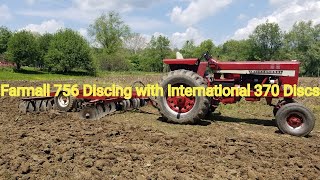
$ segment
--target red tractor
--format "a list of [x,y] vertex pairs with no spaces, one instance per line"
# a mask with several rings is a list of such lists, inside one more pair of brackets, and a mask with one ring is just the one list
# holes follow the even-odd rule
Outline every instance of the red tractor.
[[[199,59],[167,59],[163,62],[169,65],[171,70],[163,79],[161,84],[164,95],[156,98],[139,96],[134,90],[130,100],[120,96],[84,96],[85,89],[80,90],[78,96],[74,97],[65,95],[63,90],[56,96],[56,92],[51,92],[49,96],[45,97],[37,97],[23,98],[19,106],[20,112],[25,113],[36,113],[53,109],[61,111],[68,111],[79,112],[80,119],[91,120],[96,120],[117,111],[123,111],[140,108],[150,102],[158,108],[164,120],[175,123],[184,124],[192,124],[214,111],[220,103],[227,104],[235,103],[239,101],[243,98],[248,101],[259,101],[263,96],[257,96],[256,85],[277,85],[279,94],[265,93],[269,91],[264,89],[260,89],[266,100],[267,104],[274,107],[273,112],[275,116],[277,127],[284,133],[299,136],[306,136],[311,132],[315,124],[315,117],[307,108],[293,100],[293,96],[285,96],[283,85],[295,85],[298,83],[299,67],[299,62],[294,61],[282,62],[256,62],[252,61],[246,62],[219,62],[215,60],[207,53]],[[200,87],[204,89],[217,86],[235,88],[250,87],[246,96],[235,95],[231,96],[204,96],[196,95],[182,96],[178,95],[174,96],[168,96],[168,89],[169,85],[172,87]],[[272,98],[284,98],[275,105],[272,104]],[[200,59],[206,59],[205,63],[200,61]],[[207,70],[213,71],[210,75]]]
[[[313,130],[315,123],[315,118],[312,112],[304,106],[295,102],[292,96],[286,97],[284,95],[283,85],[297,85],[299,73],[299,62],[295,61],[270,61],[260,62],[256,61],[238,62],[219,62],[206,53],[203,58],[185,59],[165,59],[164,63],[169,65],[171,71],[167,75],[163,77],[161,84],[164,90],[164,96],[157,97],[157,105],[163,118],[169,122],[183,124],[192,124],[214,111],[220,103],[227,104],[236,103],[243,98],[239,96],[222,96],[218,97],[196,96],[176,96],[172,97],[168,96],[168,85],[172,86],[203,87],[207,88],[217,85],[221,85],[224,87],[247,87],[250,83],[250,94],[244,98],[248,101],[258,101],[262,98],[266,99],[267,104],[274,107],[273,113],[274,113],[277,126],[282,132],[296,136],[306,136]],[[258,84],[265,85],[263,84],[278,85],[279,92],[277,97],[274,96],[270,93],[262,97],[255,94],[256,90],[254,87]],[[277,104],[272,105],[272,98],[282,98]],[[205,59],[204,63],[199,59]],[[212,71],[210,75],[207,70]]]

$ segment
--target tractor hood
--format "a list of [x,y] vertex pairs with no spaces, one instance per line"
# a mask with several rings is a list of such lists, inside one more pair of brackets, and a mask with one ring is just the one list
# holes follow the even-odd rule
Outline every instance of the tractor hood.
[[189,59],[164,59],[163,61],[164,63],[169,65],[176,64],[191,65],[198,65],[199,63],[199,59],[195,58],[191,58]]

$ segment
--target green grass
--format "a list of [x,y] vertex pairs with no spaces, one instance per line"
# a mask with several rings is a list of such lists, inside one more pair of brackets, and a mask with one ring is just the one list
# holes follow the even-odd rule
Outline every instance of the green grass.
[[0,80],[25,80],[34,81],[55,80],[74,80],[87,79],[99,77],[128,76],[134,76],[149,75],[158,74],[156,73],[150,73],[134,71],[118,72],[107,71],[102,72],[98,72],[96,77],[87,75],[83,72],[73,72],[69,74],[61,74],[49,73],[45,71],[41,71],[37,69],[28,67],[24,67],[20,72],[16,72],[11,68],[0,68]]

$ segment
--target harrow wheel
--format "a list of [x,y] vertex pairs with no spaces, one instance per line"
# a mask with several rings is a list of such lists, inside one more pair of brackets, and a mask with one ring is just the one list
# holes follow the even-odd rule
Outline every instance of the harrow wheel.
[[137,102],[137,108],[140,108],[141,107],[141,103],[139,98],[136,98]]
[[132,108],[132,104],[130,100],[125,100],[127,104],[126,108],[127,106],[126,110],[131,110]]
[[28,102],[26,101],[21,101],[19,105],[19,109],[20,113],[25,114],[27,113]]
[[44,101],[46,105],[46,111],[48,111],[52,109],[53,107],[52,103],[54,102],[51,100],[47,100],[45,101]]
[[162,82],[160,84],[164,91],[164,96],[158,97],[159,108],[163,119],[169,122],[181,124],[193,124],[200,119],[205,117],[209,109],[209,99],[203,95],[201,96],[194,96],[188,97],[186,96],[182,97],[178,96],[170,97],[168,95],[168,85],[170,84],[174,87],[179,87],[181,84],[185,87],[202,87],[206,88],[207,84],[204,79],[204,78],[200,76],[196,73],[192,71],[182,69],[180,70],[171,71],[168,75],[164,77]]
[[312,112],[304,106],[300,104],[296,103],[292,103],[284,105],[280,108],[276,114],[276,122],[278,127],[281,132],[292,135],[297,136],[307,136],[313,129],[315,125],[315,118]]
[[109,113],[113,113],[113,112],[117,111],[116,104],[112,102],[113,103],[109,103],[110,105],[110,109]]
[[137,109],[138,108],[138,104],[140,104],[140,102],[138,102],[137,98],[133,98],[135,99],[132,99],[132,105],[133,109]]
[[27,104],[27,109],[26,107],[27,112],[33,113],[35,110],[35,103],[32,101],[28,101]]
[[104,117],[105,109],[104,110],[104,105],[102,104],[98,104],[97,103],[96,108],[98,112],[99,118],[100,118]]
[[75,98],[71,96],[66,96],[65,97],[64,92],[61,92],[58,96],[54,98],[54,102],[56,107],[58,110],[67,112],[70,111],[77,106],[77,102]]
[[123,111],[127,110],[127,104],[126,100],[124,100],[120,102],[122,112]]
[[94,106],[90,106],[86,107],[80,111],[80,118],[84,120],[98,120],[99,118],[99,113],[96,107]]
[[147,102],[143,99],[140,99],[140,107],[146,106]]
[[35,112],[37,113],[41,112],[46,111],[46,102],[43,100],[39,100],[35,101]]

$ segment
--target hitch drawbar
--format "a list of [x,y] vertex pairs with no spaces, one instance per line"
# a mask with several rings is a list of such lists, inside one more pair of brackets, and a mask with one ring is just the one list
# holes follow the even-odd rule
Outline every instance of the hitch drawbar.
[[48,111],[52,110],[56,110],[66,112],[78,112],[80,119],[89,120],[97,120],[107,115],[109,115],[117,111],[125,111],[139,108],[146,105],[150,99],[147,97],[138,97],[134,91],[131,99],[125,99],[122,97],[93,97],[95,96],[84,97],[81,95],[77,96],[79,97],[65,96],[62,91],[58,96],[54,96],[54,92],[48,97],[39,97],[23,98],[19,106],[19,111],[24,114],[29,113],[36,113]]

